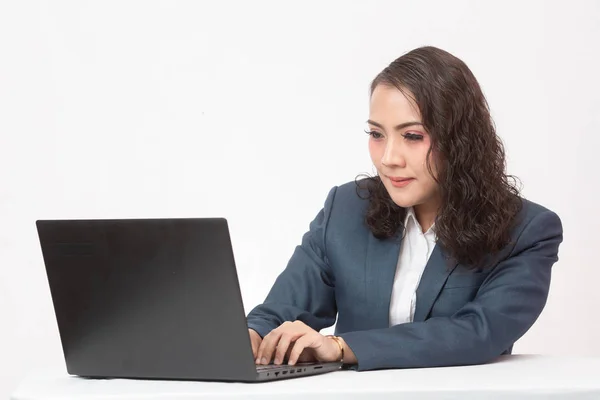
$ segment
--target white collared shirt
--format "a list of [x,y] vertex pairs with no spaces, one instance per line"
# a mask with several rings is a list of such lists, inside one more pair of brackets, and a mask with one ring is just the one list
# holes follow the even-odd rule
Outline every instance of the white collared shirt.
[[424,234],[412,207],[407,209],[404,225],[406,228],[401,246],[392,291],[389,314],[390,326],[413,321],[416,305],[416,293],[422,274],[435,246],[437,238],[434,231],[434,224]]

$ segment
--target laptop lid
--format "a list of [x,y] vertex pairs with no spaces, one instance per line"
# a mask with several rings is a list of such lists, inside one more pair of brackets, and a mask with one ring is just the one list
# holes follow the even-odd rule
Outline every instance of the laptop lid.
[[257,378],[227,223],[224,218],[205,219],[41,220],[36,222],[68,373],[75,375],[94,377],[252,381]]

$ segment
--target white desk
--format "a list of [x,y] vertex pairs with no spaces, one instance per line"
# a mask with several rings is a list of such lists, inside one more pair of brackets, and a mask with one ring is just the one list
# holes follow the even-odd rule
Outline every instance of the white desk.
[[478,366],[372,371],[365,372],[339,371],[317,376],[299,378],[276,382],[247,384],[241,383],[191,382],[179,381],[152,381],[117,379],[111,380],[91,380],[68,376],[64,371],[39,371],[26,378],[12,395],[11,399],[91,399],[98,400],[203,399],[217,399],[221,400],[238,399],[256,400],[285,399],[369,400],[398,399],[406,400],[419,399],[483,399],[487,400],[506,399],[600,399],[600,358],[573,358],[525,355],[504,356],[494,363]]

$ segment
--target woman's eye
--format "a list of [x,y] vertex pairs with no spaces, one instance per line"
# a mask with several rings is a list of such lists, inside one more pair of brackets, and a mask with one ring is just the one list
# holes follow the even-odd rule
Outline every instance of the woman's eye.
[[383,137],[379,132],[373,131],[366,131],[364,132],[371,136],[375,139],[379,139]]
[[410,141],[418,141],[423,139],[423,135],[411,133],[406,133],[402,135],[404,138]]

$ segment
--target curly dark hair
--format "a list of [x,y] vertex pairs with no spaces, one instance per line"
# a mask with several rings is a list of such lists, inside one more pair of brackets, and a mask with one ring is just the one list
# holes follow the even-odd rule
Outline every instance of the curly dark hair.
[[[510,232],[522,207],[522,203],[515,177],[505,173],[506,166],[504,146],[497,134],[487,101],[475,77],[464,62],[444,50],[429,46],[415,49],[399,57],[375,77],[370,86],[371,95],[378,84],[397,88],[415,101],[421,113],[423,126],[430,135],[431,143],[427,156],[427,168],[438,184],[441,200],[441,205],[435,221],[435,229],[437,237],[449,259],[459,262],[469,268],[483,269],[490,266],[485,261],[487,256],[496,254],[510,242]],[[407,211],[392,201],[379,176],[356,180],[358,193],[366,188],[369,204],[365,221],[374,236],[380,239],[390,238],[404,231],[403,221]],[[438,175],[433,174],[429,159],[433,149]]]

